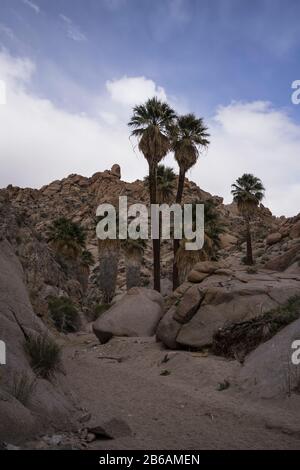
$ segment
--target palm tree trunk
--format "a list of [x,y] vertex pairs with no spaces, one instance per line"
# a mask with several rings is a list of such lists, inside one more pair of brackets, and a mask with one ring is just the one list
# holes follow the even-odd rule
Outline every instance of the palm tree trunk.
[[[153,249],[153,261],[154,265],[153,270],[154,285],[154,289],[160,292],[160,239],[152,239]],[[149,184],[150,200],[150,204],[157,204],[157,165],[149,164]]]
[[247,247],[246,262],[247,265],[253,265],[254,263],[253,259],[252,246],[251,232],[250,225],[250,221],[248,217],[246,219],[246,243]]
[[115,294],[117,279],[119,256],[119,246],[106,246],[104,241],[102,248],[100,241],[99,272],[99,286],[102,296],[102,302],[105,304],[110,304]]
[[137,257],[133,257],[127,256],[125,261],[126,267],[126,285],[127,291],[131,289],[133,287],[139,287],[141,283],[141,263],[142,259],[141,256]]
[[[179,274],[177,265],[176,260],[176,254],[179,248],[180,244],[180,240],[174,239],[173,242],[173,252],[174,256],[173,263],[173,290],[176,290],[179,285],[180,281],[179,280]],[[176,203],[181,204],[182,200],[183,192],[184,188],[185,174],[184,170],[180,168],[180,169],[177,192],[176,199]]]
[[185,176],[185,172],[181,167],[179,175],[177,192],[176,199],[176,203],[181,204],[182,200],[183,192],[184,188]]

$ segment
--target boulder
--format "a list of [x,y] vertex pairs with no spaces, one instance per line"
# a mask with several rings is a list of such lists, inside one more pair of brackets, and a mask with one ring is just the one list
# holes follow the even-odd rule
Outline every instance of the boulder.
[[238,379],[240,386],[247,391],[261,398],[270,398],[288,395],[295,390],[299,394],[300,386],[300,381],[299,366],[292,363],[292,355],[294,351],[291,344],[296,340],[300,340],[300,318],[286,327],[268,341],[262,344],[256,349],[248,355],[242,368]]
[[266,239],[266,244],[269,245],[273,245],[279,242],[282,238],[282,234],[278,232],[270,234],[269,234]]
[[231,247],[236,245],[238,240],[235,236],[228,233],[224,233],[219,236],[220,242],[220,248],[223,249],[231,248]]
[[205,294],[196,286],[192,286],[186,293],[181,300],[177,306],[173,318],[180,323],[184,324],[191,320],[194,315],[198,309],[203,298]]
[[167,312],[163,317],[159,323],[156,334],[157,340],[162,342],[166,346],[171,349],[178,349],[179,345],[176,340],[176,338],[181,328],[182,324],[175,320],[174,315],[176,312],[176,307],[174,304]]
[[156,328],[163,314],[163,298],[159,293],[153,290],[141,287],[133,287],[119,302],[115,303],[112,307],[99,317],[93,325],[93,331],[101,343],[106,343],[112,336],[127,336],[134,337],[151,336],[155,334]]
[[209,276],[209,273],[206,273],[200,272],[194,269],[188,275],[187,280],[190,282],[195,283],[199,283],[203,281],[203,280]]
[[281,255],[274,258],[268,261],[265,265],[265,269],[279,271],[284,271],[296,261],[296,257],[299,255],[300,245],[300,244],[297,244]]
[[115,176],[117,176],[120,180],[121,176],[121,169],[119,165],[118,164],[114,164],[111,169],[111,173]]
[[199,261],[201,262],[196,263],[193,268],[196,271],[203,273],[211,274],[215,272],[216,270],[224,267],[221,263],[213,261]]

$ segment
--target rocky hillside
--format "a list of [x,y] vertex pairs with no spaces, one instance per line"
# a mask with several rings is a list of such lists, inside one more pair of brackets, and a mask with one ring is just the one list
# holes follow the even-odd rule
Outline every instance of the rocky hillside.
[[[116,204],[119,196],[128,196],[128,203],[148,202],[148,190],[143,181],[138,180],[130,183],[121,180],[121,171],[119,165],[114,165],[111,170],[97,173],[90,178],[72,174],[60,181],[55,181],[39,190],[9,186],[5,189],[0,190],[1,231],[10,241],[24,269],[26,282],[34,309],[39,316],[47,316],[48,304],[47,298],[64,294],[72,298],[86,313],[91,306],[100,302],[97,280],[98,252],[95,231],[96,222],[95,217],[96,209],[100,203],[109,202]],[[254,254],[260,267],[268,267],[272,269],[285,269],[291,265],[297,270],[297,249],[300,235],[299,230],[299,216],[292,219],[275,218],[268,209],[261,205],[256,220],[252,223]],[[66,272],[57,260],[54,253],[47,244],[47,231],[52,222],[63,215],[82,225],[87,232],[87,248],[94,257],[94,264],[91,268],[88,289],[86,290],[78,273]],[[222,197],[214,196],[202,190],[193,182],[186,180],[184,195],[184,202],[191,202],[197,200],[213,202],[225,226],[225,233],[220,236],[221,243],[218,257],[238,266],[242,264],[245,253],[245,239],[242,219],[239,215],[235,204],[224,205]],[[170,242],[164,241],[162,245],[162,291],[164,295],[171,293],[172,250]],[[142,286],[152,286],[152,259],[151,244],[148,243],[145,251],[142,270]],[[124,261],[121,256],[118,277],[118,294],[125,292],[125,270]]]

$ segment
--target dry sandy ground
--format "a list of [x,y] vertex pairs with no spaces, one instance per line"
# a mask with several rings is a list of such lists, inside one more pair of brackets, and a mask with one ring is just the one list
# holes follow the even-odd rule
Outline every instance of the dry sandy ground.
[[[132,435],[108,441],[95,441],[88,447],[92,449],[150,449],[154,450],[171,449],[185,450],[190,449],[300,449],[300,397],[296,395],[279,401],[258,400],[239,390],[235,383],[234,377],[241,366],[235,361],[228,361],[211,356],[204,357],[196,353],[181,351],[172,352],[166,350],[152,339],[142,338],[115,338],[105,345],[100,345],[92,334],[81,334],[77,336],[72,336],[65,350],[67,372],[72,389],[80,402],[92,413],[91,423],[100,425],[105,421],[115,418],[124,420],[131,427]],[[227,379],[231,385],[227,390],[218,391],[218,384]]]

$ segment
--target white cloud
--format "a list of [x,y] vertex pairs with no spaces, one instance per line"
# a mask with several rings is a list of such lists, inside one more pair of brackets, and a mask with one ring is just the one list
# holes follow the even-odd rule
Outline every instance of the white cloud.
[[156,85],[154,81],[147,78],[143,76],[137,77],[129,77],[125,76],[120,79],[116,79],[111,81],[106,81],[106,87],[113,101],[121,104],[127,106],[132,106],[143,102],[149,98],[156,96],[162,100],[166,100],[167,98],[165,90],[161,87]]
[[198,165],[192,170],[191,175],[204,189],[219,195],[225,196],[225,200],[228,204],[232,199],[230,193],[231,185],[235,179],[245,173],[252,173],[261,178],[266,188],[266,198],[264,202],[276,215],[294,215],[300,211],[300,158],[300,126],[294,123],[284,111],[273,109],[270,103],[257,101],[250,103],[233,103],[228,106],[219,108],[214,119],[210,124],[211,142],[209,150],[200,160]]
[[[73,114],[57,107],[49,100],[41,99],[28,90],[35,65],[27,59],[13,58],[0,50],[0,78],[7,84],[7,104],[0,107],[0,126],[1,130],[0,149],[0,188],[10,183],[15,185],[37,187],[75,172],[87,176],[109,168],[115,163],[121,164],[123,178],[130,181],[145,176],[147,169],[146,161],[134,146],[135,142],[129,139],[128,121],[132,105],[153,95],[153,91],[161,90],[160,98],[165,99],[166,92],[151,80],[141,77],[127,77],[109,82],[106,94],[93,97],[98,109],[93,118],[83,114]],[[261,178],[267,189],[265,204],[277,215],[293,215],[299,212],[300,190],[300,126],[291,120],[288,115],[265,102],[233,103],[218,109],[214,118],[208,123],[211,135],[210,149],[201,157],[189,176],[205,190],[225,197],[225,202],[231,202],[230,188],[234,180],[246,172],[251,172]],[[169,156],[164,162],[176,166],[173,159]]]
[[67,35],[69,38],[76,42],[83,42],[87,41],[87,38],[84,33],[82,33],[79,27],[75,24],[73,22],[70,18],[62,14],[58,15],[62,21],[63,22],[66,29]]
[[[147,166],[143,157],[134,153],[130,142],[126,119],[116,125],[109,125],[104,122],[79,114],[72,114],[57,107],[51,101],[39,98],[27,90],[31,75],[35,69],[35,65],[26,59],[14,59],[7,54],[0,51],[0,78],[5,77],[7,88],[7,104],[0,107],[0,126],[1,130],[0,149],[0,187],[4,187],[10,184],[28,187],[39,187],[53,180],[62,178],[69,174],[74,173],[90,176],[96,172],[111,168],[115,162],[121,165],[124,179],[133,180],[146,174]],[[108,105],[102,111],[109,113]]]
[[30,79],[35,70],[35,66],[32,61],[26,58],[14,58],[8,54],[4,49],[0,50],[0,79],[10,82],[15,87],[17,82],[19,88],[25,83],[30,81]]
[[30,0],[22,0],[24,4],[28,6],[30,8],[35,11],[35,13],[39,14],[40,12],[40,7],[36,4]]

